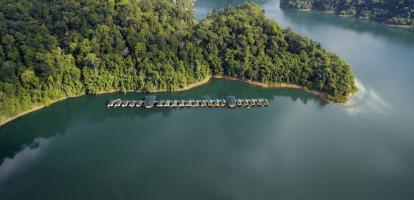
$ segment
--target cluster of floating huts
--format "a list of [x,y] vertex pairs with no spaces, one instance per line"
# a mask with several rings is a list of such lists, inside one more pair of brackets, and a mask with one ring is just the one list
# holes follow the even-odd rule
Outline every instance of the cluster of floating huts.
[[252,99],[237,99],[233,96],[229,96],[223,99],[196,100],[156,100],[156,96],[150,95],[140,100],[125,100],[117,99],[109,101],[107,105],[108,108],[123,108],[127,107],[132,108],[141,108],[139,107],[147,108],[151,108],[155,107],[162,108],[187,108],[210,107],[226,107],[230,108],[243,107],[251,108],[249,107],[267,107],[269,104],[268,100],[264,98]]

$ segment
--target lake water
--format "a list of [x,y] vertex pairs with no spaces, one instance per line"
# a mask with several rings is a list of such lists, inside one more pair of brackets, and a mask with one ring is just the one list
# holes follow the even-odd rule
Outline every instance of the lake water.
[[[268,16],[278,21],[281,26],[289,27],[320,42],[324,47],[346,59],[352,65],[359,82],[360,91],[346,107],[325,104],[312,95],[300,91],[284,89],[265,89],[228,80],[214,80],[208,84],[186,92],[170,94],[158,94],[159,98],[217,98],[231,94],[241,97],[267,97],[270,101],[270,107],[262,109],[193,109],[109,110],[105,107],[106,101],[113,98],[141,98],[143,94],[112,94],[82,97],[65,101],[27,115],[0,128],[0,200],[27,199],[235,199],[343,199],[410,200],[414,198],[414,32],[348,17],[340,17],[323,13],[279,10],[278,0],[271,0],[261,3]],[[199,0],[196,4],[196,15],[199,20],[209,11],[225,6],[225,1]]]

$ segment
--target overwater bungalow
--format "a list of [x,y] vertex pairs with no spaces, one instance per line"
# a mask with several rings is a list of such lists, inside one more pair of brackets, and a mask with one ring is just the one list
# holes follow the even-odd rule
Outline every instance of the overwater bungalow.
[[224,105],[223,100],[219,99],[220,100],[217,100],[218,107],[223,107]]
[[239,100],[242,107],[248,106],[247,105],[245,101],[246,100],[241,99]]
[[214,101],[210,99],[210,101],[209,99],[207,104],[209,107],[213,107],[214,105]]
[[192,100],[187,100],[189,101],[185,101],[184,104],[185,107],[191,107],[190,101]]
[[222,99],[223,106],[226,106],[227,105],[227,101],[225,97],[224,99]]
[[248,107],[252,107],[253,105],[251,100],[249,99],[245,99],[246,105]]
[[165,107],[172,107],[172,101],[170,100],[166,100],[165,103]]
[[121,107],[125,107],[128,106],[128,105],[130,101],[129,100],[125,100],[125,102],[124,100],[121,106]]
[[157,102],[156,105],[158,107],[165,107],[165,101],[163,100],[161,100]]
[[118,99],[109,101],[107,104],[107,108],[128,107],[132,108],[137,107],[137,108],[142,107],[148,108],[157,107],[161,107],[159,108],[168,107],[188,108],[207,107],[227,107],[231,108],[240,107],[244,107],[248,108],[256,106],[260,107],[264,107],[269,105],[268,100],[263,98],[255,99],[237,99],[233,96],[228,96],[223,99],[196,100],[191,99],[189,100],[184,99],[178,100],[156,100],[156,96],[150,95],[138,101],[134,100],[124,100]]
[[148,95],[150,96],[146,96],[144,100],[144,107],[147,108],[152,108],[154,106],[156,98],[156,96],[152,95]]
[[264,100],[262,99],[258,99],[256,105],[260,107],[264,106],[263,105],[262,101]]
[[122,100],[118,101],[114,104],[114,107],[120,107],[123,102]]
[[181,108],[185,106],[186,101],[184,100],[180,100],[178,106],[179,107]]
[[229,96],[227,97],[226,98],[227,106],[230,108],[235,108],[237,104],[236,105],[236,100],[234,96]]
[[171,107],[178,107],[179,101],[177,100],[173,100],[171,104]]
[[267,107],[269,104],[268,100],[266,99],[264,99],[264,101],[263,105]]
[[131,109],[132,108],[136,106],[134,105],[138,102],[134,100],[132,101],[130,101],[128,105]]
[[194,100],[189,100],[188,102],[190,107],[196,107],[195,104],[196,104]]
[[202,100],[200,104],[201,107],[206,107],[208,105],[208,101],[206,100]]
[[116,102],[120,101],[122,99],[118,99],[110,101],[107,105],[108,108],[110,108],[114,106]]
[[257,99],[251,99],[252,103],[252,106],[257,106]]
[[135,107],[139,108],[140,107],[142,106],[143,102],[142,100],[138,100],[135,105]]
[[236,102],[237,107],[242,107],[243,106],[241,100],[239,99],[237,99]]
[[214,107],[218,107],[219,106],[217,98],[216,100],[213,100],[213,105]]
[[201,105],[201,100],[195,100],[194,103],[194,107],[200,107]]
[[266,107],[268,104],[268,103],[267,99],[260,99],[259,102],[261,103],[262,107]]

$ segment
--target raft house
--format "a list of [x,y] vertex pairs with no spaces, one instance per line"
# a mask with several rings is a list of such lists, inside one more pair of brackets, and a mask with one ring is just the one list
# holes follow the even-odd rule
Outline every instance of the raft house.
[[107,103],[107,108],[116,108],[120,107],[123,108],[127,107],[132,108],[138,108],[142,107],[147,108],[151,108],[155,107],[160,108],[192,108],[215,107],[219,108],[220,107],[237,108],[266,107],[269,105],[269,101],[265,98],[249,99],[238,99],[234,96],[228,96],[223,99],[212,99],[196,100],[192,99],[188,100],[183,99],[181,100],[157,100],[155,95],[149,95],[139,100],[126,100],[118,99],[112,100]]

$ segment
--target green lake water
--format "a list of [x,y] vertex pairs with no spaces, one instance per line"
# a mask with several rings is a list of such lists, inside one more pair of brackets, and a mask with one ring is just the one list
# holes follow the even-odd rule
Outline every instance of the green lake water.
[[[324,47],[346,59],[352,66],[357,77],[360,91],[347,106],[339,106],[323,103],[317,97],[301,91],[286,89],[266,89],[234,81],[214,79],[208,84],[186,92],[157,94],[158,98],[220,98],[231,94],[240,97],[267,97],[270,102],[269,108],[237,109],[106,109],[106,102],[112,98],[135,99],[143,97],[141,93],[119,94],[81,97],[64,101],[24,116],[0,128],[0,200],[29,199],[191,199],[269,199],[368,200],[414,200],[414,31],[390,27],[358,19],[315,12],[283,11],[278,8],[279,0],[268,0],[261,3],[268,16],[278,21],[281,26],[289,27],[320,42]],[[225,6],[225,1],[197,0],[195,12],[198,19],[204,17],[208,12]]]

